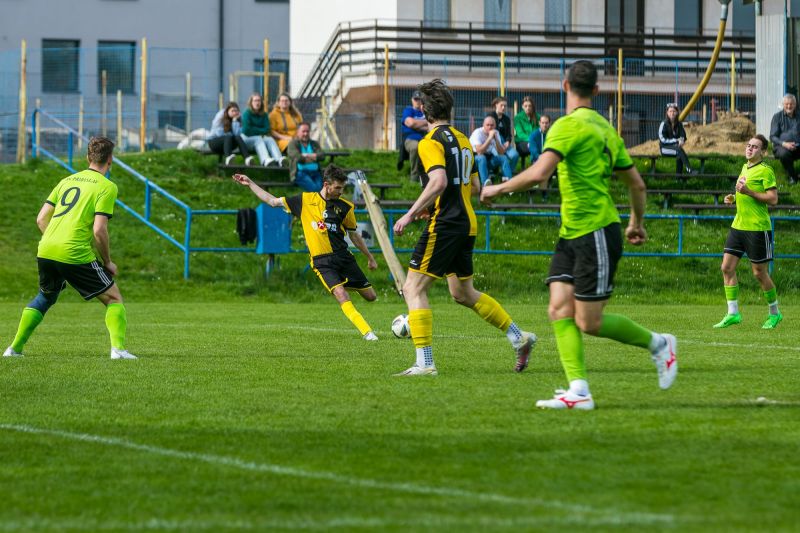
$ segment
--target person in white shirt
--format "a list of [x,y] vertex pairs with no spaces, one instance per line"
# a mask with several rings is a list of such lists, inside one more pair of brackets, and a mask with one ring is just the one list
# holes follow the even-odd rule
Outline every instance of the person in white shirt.
[[506,151],[503,138],[497,130],[495,119],[491,116],[485,116],[482,127],[475,129],[470,136],[470,142],[475,152],[475,163],[477,167],[481,183],[485,186],[492,183],[492,173],[496,168],[501,168],[503,183],[511,178],[513,173],[509,158],[505,155]]

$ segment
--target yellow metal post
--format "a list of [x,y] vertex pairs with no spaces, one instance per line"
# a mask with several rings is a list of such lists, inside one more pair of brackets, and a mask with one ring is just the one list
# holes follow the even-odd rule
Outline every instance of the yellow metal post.
[[707,104],[704,103],[702,107],[702,124],[703,126],[707,125]]
[[323,94],[321,97],[321,106],[319,111],[320,115],[319,129],[320,137],[319,141],[321,146],[325,147],[327,142],[326,137],[326,126],[324,120],[325,116],[326,102],[326,98]]
[[26,85],[27,57],[26,41],[23,39],[21,43],[20,82],[19,89],[19,112],[18,129],[17,144],[16,163],[25,163],[26,147],[26,134],[25,117],[27,113],[27,89]]
[[140,126],[139,137],[140,153],[145,153],[146,133],[146,127],[147,123],[146,119],[147,105],[147,94],[146,90],[147,86],[147,47],[146,38],[142,38],[141,45],[142,49],[141,62],[140,95]]
[[118,88],[116,95],[116,104],[117,108],[116,119],[116,145],[118,150],[122,150],[123,130],[122,107],[122,91]]
[[622,93],[623,59],[623,52],[621,48],[618,51],[618,62],[617,69],[618,73],[617,94],[617,132],[621,137],[622,133],[622,126],[623,110]]
[[101,74],[101,135],[106,138],[108,134],[107,121],[108,106],[107,103],[107,71],[102,69]]
[[731,59],[730,82],[730,112],[732,113],[736,111],[735,92],[736,65],[734,52],[731,52]]
[[229,74],[229,97],[228,101],[230,102],[234,102],[236,101],[235,78],[234,74]]
[[389,57],[388,44],[384,44],[384,72],[383,95],[383,141],[382,145],[384,150],[388,150],[388,119],[389,97]]
[[501,49],[500,56],[500,88],[499,93],[501,97],[505,97],[505,52]]
[[223,109],[224,107],[224,95],[221,91],[218,95],[218,107],[219,109]]
[[263,47],[263,79],[262,102],[264,112],[267,112],[268,107],[269,89],[269,40],[264,38]]

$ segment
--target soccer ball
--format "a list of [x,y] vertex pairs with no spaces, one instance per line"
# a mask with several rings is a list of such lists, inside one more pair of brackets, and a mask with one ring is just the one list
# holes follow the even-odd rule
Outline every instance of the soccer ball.
[[399,338],[406,338],[410,336],[410,328],[407,315],[401,314],[394,318],[392,322],[391,328],[394,335]]

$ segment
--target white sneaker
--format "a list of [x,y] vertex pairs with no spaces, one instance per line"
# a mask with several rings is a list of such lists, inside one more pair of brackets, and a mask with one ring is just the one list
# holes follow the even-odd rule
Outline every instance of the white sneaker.
[[5,351],[3,354],[4,357],[22,357],[23,355],[22,353],[16,352],[10,345]]
[[416,364],[402,372],[394,374],[395,377],[414,376],[427,376],[425,375],[435,376],[439,374],[435,366],[429,366],[421,367]]
[[374,334],[375,333],[371,331],[369,332],[363,336],[363,339],[367,341],[377,341],[380,339]]
[[253,166],[254,156],[248,156],[245,160],[245,165],[248,166]]
[[676,337],[670,334],[661,334],[666,341],[664,346],[652,354],[652,359],[657,369],[659,385],[661,389],[667,389],[671,387],[677,375],[678,365],[676,357],[677,353],[677,341]]
[[523,371],[527,368],[532,350],[538,339],[534,333],[524,332],[522,332],[523,337],[522,344],[515,349],[516,357],[516,364],[514,368],[514,371],[519,373]]
[[230,166],[235,157],[236,157],[235,154],[230,154],[230,155],[226,157],[224,162],[225,164],[225,166]]
[[483,188],[484,187],[491,185],[492,185],[492,183],[491,179],[486,179],[483,184]]
[[113,359],[137,359],[137,357],[126,350],[120,350],[112,347],[110,358]]
[[559,389],[555,391],[555,395],[553,399],[545,400],[540,400],[536,402],[536,407],[543,409],[554,409],[561,410],[565,409],[578,410],[593,410],[595,406],[594,402],[590,394],[583,396],[575,394],[569,391]]
[[273,164],[277,161],[271,158],[267,158],[262,164],[263,167],[269,167],[273,165]]

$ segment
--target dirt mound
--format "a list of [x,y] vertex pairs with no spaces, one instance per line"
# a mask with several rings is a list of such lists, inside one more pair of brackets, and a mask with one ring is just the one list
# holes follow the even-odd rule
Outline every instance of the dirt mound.
[[[745,114],[720,112],[717,121],[704,126],[691,123],[684,123],[687,139],[684,149],[689,155],[711,153],[738,155],[743,155],[745,142],[756,134],[755,124]],[[628,149],[631,155],[659,155],[659,140],[652,140]]]

